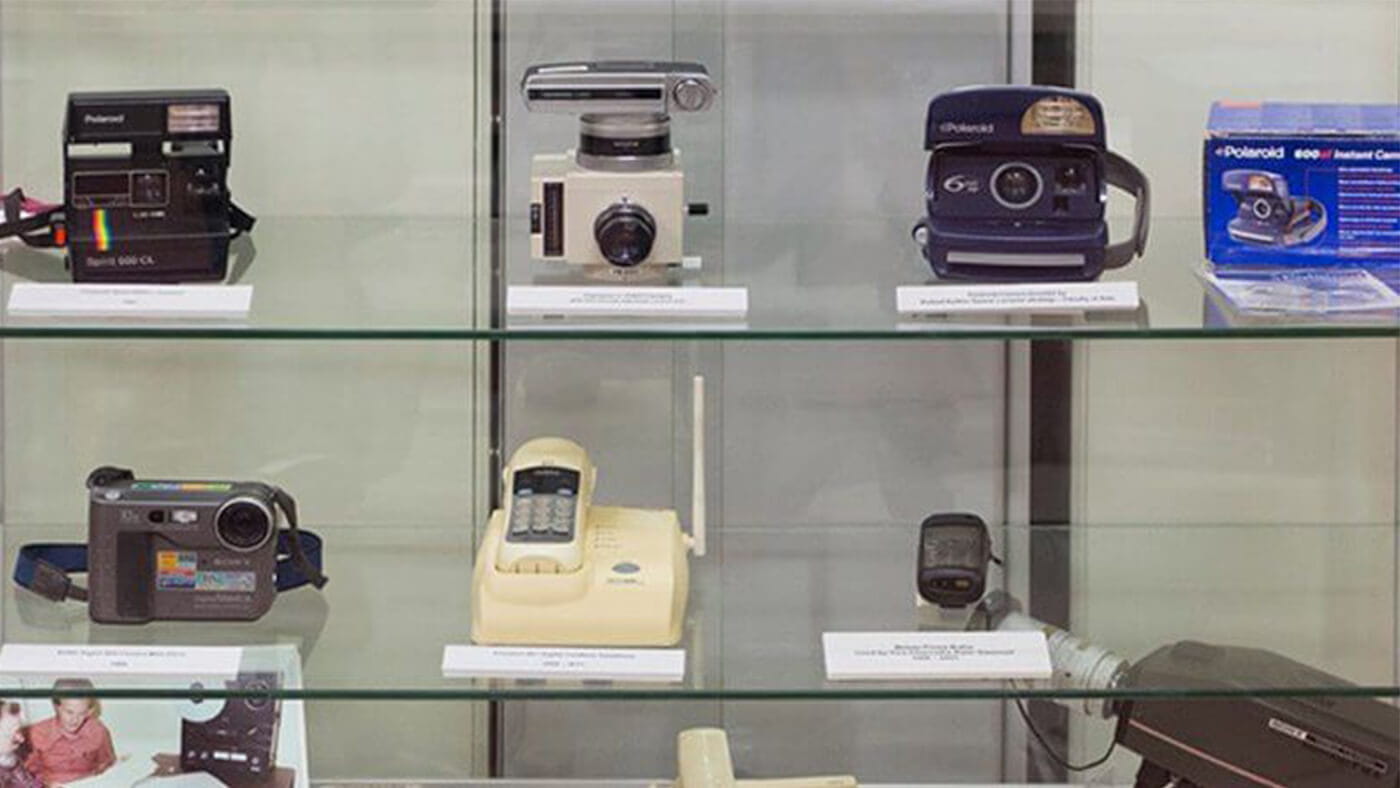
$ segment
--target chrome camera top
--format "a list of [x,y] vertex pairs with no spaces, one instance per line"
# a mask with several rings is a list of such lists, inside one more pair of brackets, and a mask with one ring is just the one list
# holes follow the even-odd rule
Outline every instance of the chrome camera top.
[[683,190],[684,177],[670,135],[671,114],[706,110],[718,94],[704,66],[693,63],[611,61],[536,65],[527,70],[520,86],[529,111],[580,115],[578,148],[565,154],[538,154],[532,162],[531,242],[533,258],[628,268],[644,264],[667,265],[681,263],[684,216],[705,211],[685,204]]
[[605,61],[599,62],[545,64],[530,67],[526,72],[522,85],[527,108],[532,111],[577,114],[643,115],[648,114],[668,115],[674,112],[696,112],[708,108],[716,92],[705,66],[695,63],[632,61]]

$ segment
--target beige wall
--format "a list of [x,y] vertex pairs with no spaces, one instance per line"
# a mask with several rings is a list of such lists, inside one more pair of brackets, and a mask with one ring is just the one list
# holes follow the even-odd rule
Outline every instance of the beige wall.
[[[1135,658],[1166,642],[1187,637],[1271,648],[1358,682],[1393,682],[1396,666],[1397,342],[1382,339],[1081,343],[1077,349],[1077,474],[1075,573],[1074,626]],[[1134,159],[1153,179],[1155,217],[1200,221],[1200,142],[1208,106],[1214,98],[1395,102],[1400,92],[1400,6],[1389,0],[1231,0],[1082,0],[1080,84],[1100,96],[1107,108],[1111,143]],[[1196,267],[1202,260],[1196,252],[1177,257],[1158,253],[1137,265]],[[1098,728],[1080,737],[1080,755],[1099,750],[1107,729]],[[1199,241],[1177,240],[1157,247],[1199,249]],[[1128,778],[1135,759],[1123,758],[1116,778]],[[1191,527],[1249,523],[1249,528]]]

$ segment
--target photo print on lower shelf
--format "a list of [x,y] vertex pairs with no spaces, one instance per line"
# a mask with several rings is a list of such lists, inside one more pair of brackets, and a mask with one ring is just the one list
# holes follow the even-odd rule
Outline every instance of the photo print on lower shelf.
[[[271,788],[309,788],[304,703],[277,698],[279,690],[302,688],[300,657],[291,645],[236,648],[239,658],[232,676],[219,669],[219,661],[202,652],[193,655],[216,669],[203,677],[192,674],[189,651],[177,647],[119,646],[87,647],[66,645],[21,646],[20,659],[0,659],[0,786],[27,788],[62,785],[68,788],[123,788],[140,784],[197,788],[224,786],[267,786]],[[103,689],[193,689],[188,699],[101,698]],[[49,649],[60,672],[25,669],[25,663]],[[127,650],[136,666],[131,672],[121,672],[121,651]],[[201,697],[199,690],[217,688],[236,697]],[[46,688],[53,688],[55,697],[13,697]],[[163,678],[153,666],[166,658],[171,672]],[[94,666],[92,672],[75,671],[85,658]]]

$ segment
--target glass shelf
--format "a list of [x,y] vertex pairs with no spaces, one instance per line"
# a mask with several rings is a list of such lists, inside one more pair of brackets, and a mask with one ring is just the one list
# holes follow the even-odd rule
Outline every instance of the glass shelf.
[[[259,622],[231,624],[169,622],[127,627],[92,625],[78,603],[55,604],[7,584],[3,634],[5,643],[167,645],[297,645],[304,659],[304,689],[282,691],[289,697],[357,699],[713,699],[856,700],[1273,696],[1400,696],[1395,665],[1397,534],[1394,523],[1342,525],[1139,525],[995,528],[994,540],[1008,565],[1040,550],[1068,551],[1077,569],[1071,596],[1074,633],[1133,661],[1181,639],[1268,649],[1352,683],[1255,684],[1205,691],[1184,686],[1095,690],[1062,689],[1035,682],[833,682],[825,680],[820,640],[825,631],[908,631],[918,628],[912,583],[914,528],[875,524],[790,529],[729,527],[712,531],[710,556],[693,560],[690,606],[684,641],[689,665],[680,684],[445,679],[439,671],[444,644],[467,644],[472,548],[463,528],[319,528],[327,538],[326,567],[332,580],[322,595],[306,588],[285,594]],[[83,529],[71,526],[6,526],[6,572],[22,543],[82,538]],[[189,686],[104,686],[98,692],[115,697],[183,697]],[[1197,544],[1200,557],[1189,565],[1162,566],[1155,556],[1180,554]],[[45,696],[43,684],[23,692]]]
[[[267,218],[261,219],[253,236],[235,246],[234,281],[255,285],[253,309],[247,321],[90,320],[7,316],[0,337],[369,340],[555,340],[559,339],[696,340],[1062,339],[1067,338],[1183,339],[1313,337],[1400,337],[1400,315],[1393,311],[1340,318],[1244,316],[1230,312],[1193,274],[1201,262],[1199,221],[1192,219],[1158,220],[1148,257],[1105,276],[1105,280],[1137,280],[1144,305],[1133,313],[1053,314],[915,318],[897,315],[894,303],[897,286],[931,283],[912,245],[902,261],[873,263],[861,251],[882,234],[908,232],[899,223],[836,223],[820,227],[730,223],[726,229],[727,260],[707,260],[701,270],[677,270],[631,280],[585,274],[566,265],[511,258],[507,285],[600,284],[747,286],[751,309],[745,322],[684,322],[632,319],[584,322],[526,318],[509,318],[504,327],[489,327],[490,305],[479,301],[473,278],[474,223],[464,219]],[[18,281],[65,282],[61,261],[53,254],[10,245],[4,252],[4,295]],[[849,265],[829,265],[832,256],[851,261]]]

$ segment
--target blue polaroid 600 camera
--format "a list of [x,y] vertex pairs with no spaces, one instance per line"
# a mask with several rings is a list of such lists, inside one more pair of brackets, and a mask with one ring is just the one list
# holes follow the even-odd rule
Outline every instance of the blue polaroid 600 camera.
[[[963,88],[935,97],[928,107],[925,148],[931,152],[926,179],[926,217],[917,224],[913,234],[937,276],[948,278],[1002,281],[1083,281],[1096,279],[1105,269],[1121,267],[1143,252],[1147,241],[1150,203],[1148,180],[1134,164],[1106,149],[1102,106],[1089,94],[1051,87],[994,86]],[[1136,198],[1134,229],[1130,240],[1110,245],[1105,217],[1108,185],[1124,189]]]
[[1238,204],[1237,216],[1229,222],[1227,230],[1231,240],[1267,246],[1295,246],[1315,240],[1327,225],[1327,210],[1318,200],[1307,196],[1291,196],[1287,180],[1281,175],[1269,171],[1237,169],[1224,172],[1222,176],[1222,189],[1234,197]]

